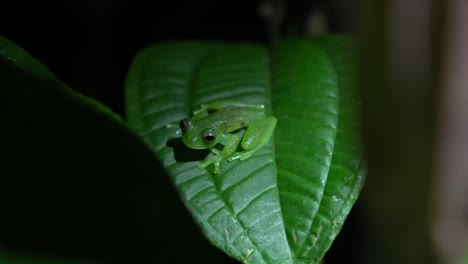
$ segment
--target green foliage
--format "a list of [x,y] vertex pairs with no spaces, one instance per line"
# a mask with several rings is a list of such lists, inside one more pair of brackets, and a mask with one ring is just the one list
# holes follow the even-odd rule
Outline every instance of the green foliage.
[[[127,121],[143,138],[166,168],[183,201],[209,240],[228,254],[246,263],[318,263],[333,242],[357,197],[362,186],[365,168],[359,135],[357,113],[359,102],[353,93],[356,62],[354,42],[346,36],[323,36],[310,39],[285,40],[269,52],[262,46],[243,43],[232,44],[217,42],[167,42],[148,47],[135,57],[126,85]],[[199,170],[196,165],[209,153],[190,150],[177,140],[171,140],[166,124],[176,124],[201,104],[223,99],[267,104],[278,119],[275,135],[266,147],[245,161],[223,162],[221,174],[214,176],[210,170]]]

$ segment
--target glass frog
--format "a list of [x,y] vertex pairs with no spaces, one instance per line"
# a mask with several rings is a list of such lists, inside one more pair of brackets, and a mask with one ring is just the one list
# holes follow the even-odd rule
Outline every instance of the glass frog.
[[[273,133],[277,120],[274,116],[266,114],[264,104],[252,104],[223,100],[201,105],[200,109],[193,112],[193,116],[180,121],[179,128],[174,136],[181,137],[184,144],[188,147],[194,149],[208,149],[215,154],[208,157],[197,166],[202,169],[214,164],[214,174],[220,173],[220,162],[226,159],[230,161],[238,159],[243,160],[247,159],[267,144]],[[234,133],[246,127],[245,133],[242,135]],[[215,147],[218,143],[225,145],[221,151]],[[241,150],[237,151],[240,144]],[[177,125],[168,125],[174,127]]]

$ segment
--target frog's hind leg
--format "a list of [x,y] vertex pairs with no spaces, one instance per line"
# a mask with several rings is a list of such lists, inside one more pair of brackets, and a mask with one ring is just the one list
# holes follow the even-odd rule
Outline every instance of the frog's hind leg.
[[245,109],[257,110],[261,110],[265,109],[265,105],[264,104],[252,103],[245,103],[233,101],[225,100],[220,100],[205,104],[201,104],[199,109],[193,111],[193,115],[196,116],[207,116],[209,111],[215,111],[229,107],[235,107]]
[[237,159],[244,160],[250,157],[260,149],[264,147],[269,141],[271,137],[276,126],[277,120],[274,116],[269,116],[264,120],[260,122],[252,124],[249,126],[244,135],[241,144],[241,146],[244,150],[240,152],[236,152],[227,159],[230,161]]

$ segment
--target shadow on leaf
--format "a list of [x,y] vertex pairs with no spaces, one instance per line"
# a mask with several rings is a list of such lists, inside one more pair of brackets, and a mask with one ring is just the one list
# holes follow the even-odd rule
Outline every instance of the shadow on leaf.
[[174,157],[177,162],[183,162],[200,161],[204,159],[211,152],[207,149],[198,150],[196,149],[192,149],[184,145],[184,144],[180,138],[176,138],[178,139],[173,139],[168,141],[167,144],[168,147],[173,148],[174,152]]

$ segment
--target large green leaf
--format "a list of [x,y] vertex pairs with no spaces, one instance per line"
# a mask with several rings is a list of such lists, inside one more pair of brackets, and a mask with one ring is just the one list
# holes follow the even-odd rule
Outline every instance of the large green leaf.
[[[0,224],[0,263],[76,263],[79,259],[83,263],[167,263],[212,262],[211,247],[199,233],[173,188],[167,188],[172,183],[165,177],[157,177],[165,172],[141,139],[126,127],[122,119],[98,102],[75,92],[57,78],[40,63],[19,47],[0,36],[0,188],[0,206],[2,213]],[[183,234],[192,237],[187,243],[186,254],[179,254],[180,238]]]
[[[322,258],[336,236],[357,197],[363,182],[363,162],[356,115],[358,102],[353,94],[354,48],[350,38],[339,36],[326,36],[310,39],[284,41],[272,50],[271,55],[261,46],[244,43],[231,44],[216,42],[166,42],[151,46],[140,52],[133,62],[126,85],[127,121],[145,140],[165,166],[182,199],[209,240],[228,254],[245,263],[316,263]],[[275,135],[266,147],[245,161],[222,162],[221,174],[213,175],[212,168],[202,170],[196,167],[208,152],[190,150],[177,140],[171,140],[166,124],[176,124],[201,104],[219,99],[226,99],[267,104],[278,119]]]
[[197,165],[203,156],[183,157],[187,149],[168,146],[168,131],[165,126],[170,123],[177,123],[199,104],[218,99],[229,99],[269,104],[269,77],[267,52],[261,46],[242,44],[232,45],[217,43],[188,43],[165,43],[150,47],[140,53],[134,62],[127,84],[127,106],[129,123],[141,133],[167,168],[182,198],[205,233],[214,244],[236,258],[251,263],[291,263],[292,256],[288,246],[283,224],[278,193],[272,141],[254,156],[242,162],[223,163],[222,174],[214,176],[210,172],[198,169]]

